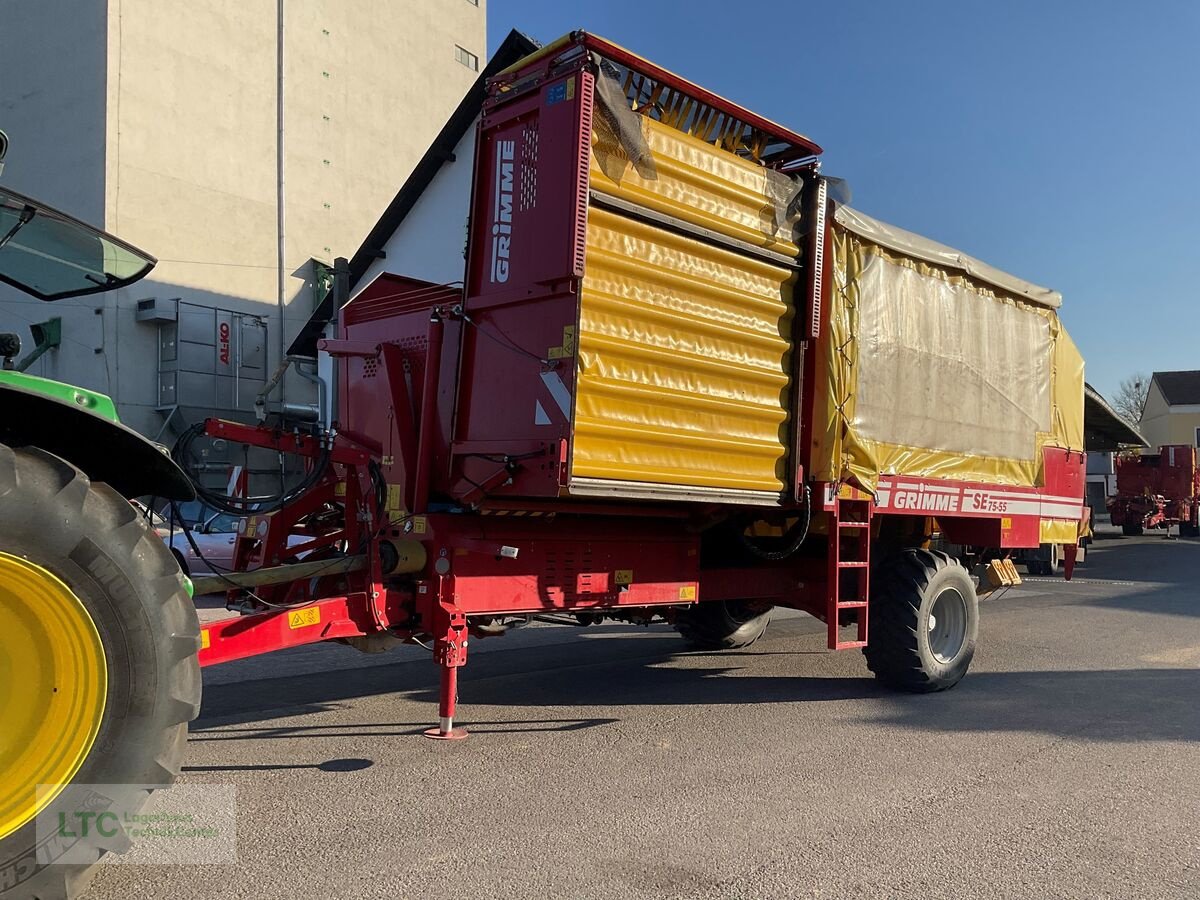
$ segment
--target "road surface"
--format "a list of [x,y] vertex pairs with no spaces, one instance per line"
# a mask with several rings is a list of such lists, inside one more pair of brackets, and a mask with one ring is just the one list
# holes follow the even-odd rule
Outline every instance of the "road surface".
[[777,618],[762,641],[742,652],[690,655],[668,629],[530,627],[503,639],[476,642],[462,678],[460,718],[473,737],[455,745],[419,738],[436,717],[436,670],[419,647],[368,657],[342,646],[318,646],[207,670],[204,707],[191,735],[185,781],[237,786],[238,863],[204,867],[104,866],[89,896],[101,900],[148,896],[181,898],[867,897],[1200,897],[1200,542],[1149,537],[1098,541],[1074,583],[1040,578],[983,603],[978,654],[970,674],[951,692],[927,696],[897,695],[875,686],[858,652],[826,653],[820,623],[795,613]]

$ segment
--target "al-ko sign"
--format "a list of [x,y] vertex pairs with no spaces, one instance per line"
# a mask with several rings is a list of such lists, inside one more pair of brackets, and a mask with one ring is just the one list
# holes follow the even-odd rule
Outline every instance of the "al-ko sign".
[[230,340],[231,328],[229,322],[225,321],[221,321],[218,328],[218,359],[221,364],[226,365],[230,364]]
[[499,141],[495,169],[495,187],[490,283],[504,283],[508,281],[512,227],[515,145],[515,140]]

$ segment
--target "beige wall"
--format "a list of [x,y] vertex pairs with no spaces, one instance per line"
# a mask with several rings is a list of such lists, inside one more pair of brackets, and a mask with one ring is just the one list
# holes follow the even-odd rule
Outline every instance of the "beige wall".
[[1171,408],[1166,402],[1156,382],[1152,382],[1138,428],[1151,446],[1150,452],[1155,452],[1159,446],[1170,444],[1180,444],[1197,445],[1196,429],[1200,427],[1200,407],[1184,406]]
[[[128,290],[30,310],[28,300],[0,300],[0,329],[19,331],[28,342],[27,320],[64,315],[64,345],[31,371],[112,392],[128,422],[143,431],[157,432],[157,329],[133,318],[138,299],[178,297],[269,317],[271,366],[276,365],[280,334],[277,303],[277,4],[271,0],[111,0],[106,4],[49,0],[21,5],[0,30],[0,122],[17,144],[2,180],[120,235],[161,260],[149,278]],[[312,286],[290,275],[310,260],[352,255],[477,75],[454,59],[456,43],[485,60],[485,8],[464,0],[390,0],[386,3],[347,3],[343,0],[284,0],[285,74],[284,165],[286,344],[312,312]],[[2,120],[15,109],[17,121],[42,123],[27,141]],[[289,400],[312,402],[310,383],[288,381]],[[10,76],[19,71],[28,72],[21,91]]]

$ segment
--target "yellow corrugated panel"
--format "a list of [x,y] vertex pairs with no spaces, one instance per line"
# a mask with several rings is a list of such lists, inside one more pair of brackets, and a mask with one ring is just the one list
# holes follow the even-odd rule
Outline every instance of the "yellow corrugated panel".
[[589,210],[586,274],[582,284],[572,474],[576,476],[686,486],[779,492],[784,489],[788,402],[792,273],[787,269],[721,250],[605,210]]
[[603,117],[597,114],[592,138],[591,187],[689,223],[793,257],[799,252],[792,239],[793,220],[786,217],[786,207],[797,186],[786,177],[647,117],[638,117],[653,160],[652,178],[637,173],[612,131],[605,126]]

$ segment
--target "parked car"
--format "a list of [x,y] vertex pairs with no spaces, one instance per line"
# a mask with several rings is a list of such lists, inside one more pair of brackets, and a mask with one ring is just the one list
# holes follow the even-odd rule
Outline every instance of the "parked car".
[[[241,517],[191,503],[188,509],[180,509],[184,516],[183,522],[176,521],[173,529],[169,518],[134,501],[135,505],[149,518],[155,531],[164,541],[176,557],[185,575],[220,573],[232,569],[234,548]],[[192,538],[200,553],[193,547],[184,530],[184,524],[192,530]]]

